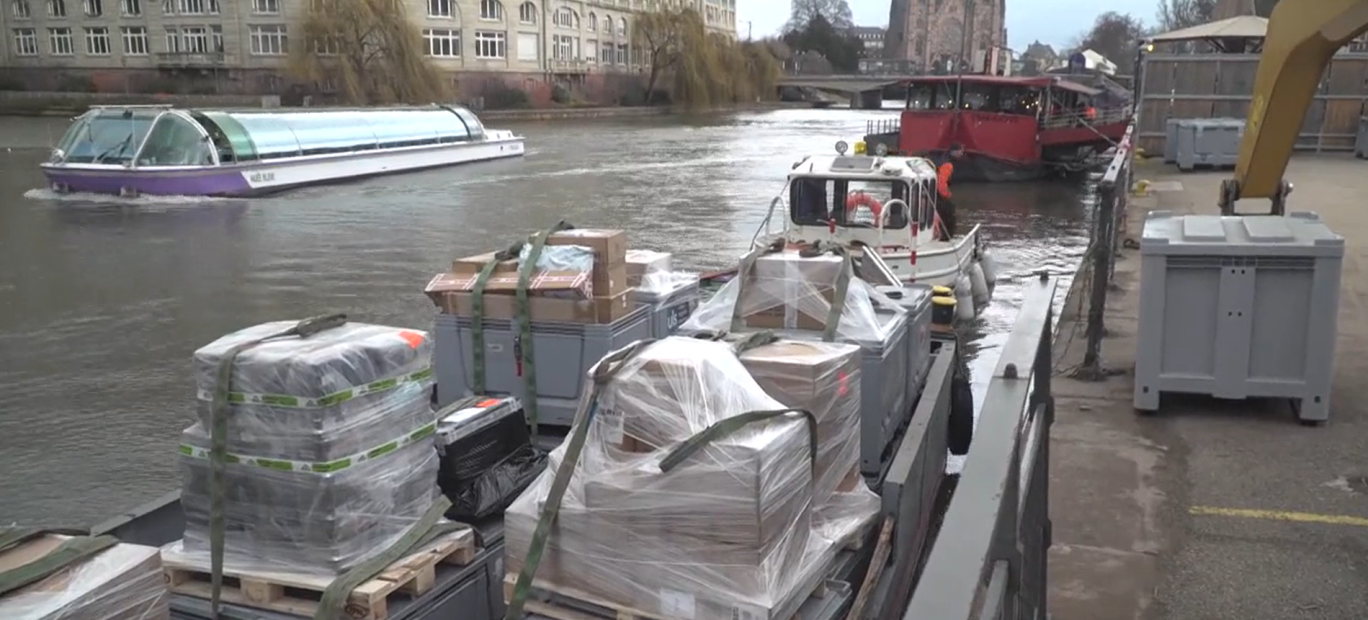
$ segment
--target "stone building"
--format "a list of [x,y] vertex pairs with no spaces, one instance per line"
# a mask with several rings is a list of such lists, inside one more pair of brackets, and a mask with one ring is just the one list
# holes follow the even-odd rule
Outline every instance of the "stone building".
[[865,58],[878,58],[883,56],[883,49],[887,32],[885,28],[880,27],[862,26],[855,26],[850,29],[853,36],[860,40],[864,44]]
[[[286,58],[307,3],[328,0],[1,0],[0,25],[7,40],[0,61],[7,81],[31,90],[71,89],[75,81],[108,92],[148,92],[171,82],[204,93],[279,93],[291,85],[284,71]],[[615,75],[638,74],[643,68],[630,46],[631,20],[640,12],[657,8],[661,0],[399,0],[421,30],[429,57],[458,85],[495,78],[533,92],[554,81],[601,82]],[[677,6],[681,3],[693,6],[713,29],[735,36],[735,0],[662,0]],[[318,84],[310,87],[325,94],[334,85]]]
[[[928,71],[939,69],[954,71],[962,62],[966,71],[998,70],[1007,62],[1004,51],[1006,42],[1005,17],[1005,0],[892,0],[890,11],[890,24],[885,46],[887,57],[903,59],[918,63]],[[988,67],[995,58],[997,67]]]

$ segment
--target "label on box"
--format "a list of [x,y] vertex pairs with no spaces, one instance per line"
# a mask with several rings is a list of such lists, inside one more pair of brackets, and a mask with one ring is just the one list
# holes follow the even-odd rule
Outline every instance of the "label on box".
[[662,588],[659,593],[659,614],[671,618],[691,619],[696,617],[696,605],[694,597],[689,593]]
[[609,443],[621,443],[625,438],[625,421],[624,417],[620,412],[610,409],[604,408],[600,408],[597,415],[603,434],[602,440]]
[[732,608],[731,620],[768,620],[768,614],[763,610],[756,607],[745,605],[739,605]]

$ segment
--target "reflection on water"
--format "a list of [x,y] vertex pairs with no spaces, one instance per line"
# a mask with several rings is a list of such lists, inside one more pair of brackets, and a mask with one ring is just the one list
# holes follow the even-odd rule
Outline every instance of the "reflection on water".
[[[344,311],[357,320],[420,327],[430,324],[433,309],[418,289],[455,256],[505,246],[520,236],[563,219],[580,226],[626,228],[634,245],[674,251],[682,268],[723,267],[743,251],[794,160],[860,136],[868,120],[889,112],[790,109],[709,117],[590,120],[513,127],[530,139],[526,158],[385,177],[250,200],[123,199],[91,196],[59,197],[47,192],[37,166],[66,125],[59,119],[0,119],[0,174],[0,193],[9,197],[0,210],[0,472],[0,521],[92,522],[179,485],[172,456],[179,431],[192,422],[191,352],[226,332],[260,322]],[[974,326],[973,367],[977,377],[987,376],[1019,302],[1017,280],[1041,268],[1063,275],[1072,271],[1086,236],[1079,196],[1065,184],[956,187],[962,223],[983,225],[1002,274],[993,305]]]

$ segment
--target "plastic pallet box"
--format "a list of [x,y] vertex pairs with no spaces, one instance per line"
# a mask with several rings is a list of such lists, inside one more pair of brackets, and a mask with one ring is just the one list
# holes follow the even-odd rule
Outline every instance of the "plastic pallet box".
[[1356,157],[1361,159],[1368,158],[1368,117],[1361,117],[1359,121],[1356,138],[1354,153]]
[[1218,118],[1220,119],[1187,119],[1177,125],[1177,140],[1175,158],[1178,168],[1183,171],[1190,171],[1198,167],[1226,168],[1235,166],[1238,159],[1240,143],[1243,135],[1244,121],[1240,119]]
[[[538,423],[556,426],[568,426],[572,423],[588,370],[608,353],[637,340],[650,338],[653,314],[650,307],[640,306],[626,316],[611,324],[588,324],[557,322],[532,322],[537,388]],[[443,407],[473,392],[474,375],[472,322],[470,318],[442,313],[435,318],[436,347],[433,362],[437,383],[438,406]],[[502,319],[485,319],[484,324],[486,383],[483,393],[490,395],[514,395],[527,404],[523,377],[520,373],[517,321]]]
[[633,294],[635,300],[639,305],[649,307],[652,313],[650,331],[650,337],[660,339],[674,334],[700,303],[700,292],[699,281],[695,280],[678,282],[676,287],[668,291],[655,291],[638,288]]
[[1134,407],[1143,411],[1157,410],[1162,392],[1204,393],[1218,398],[1279,397],[1297,400],[1300,420],[1314,423],[1328,419],[1338,304],[1344,246],[1343,238],[1331,232],[1316,214],[1303,212],[1280,216],[1173,215],[1166,211],[1155,211],[1146,218],[1141,245],[1142,264]]
[[[838,341],[860,346],[862,350],[861,373],[861,419],[860,440],[861,472],[876,473],[882,470],[883,455],[895,437],[897,430],[910,418],[911,406],[907,399],[911,340],[906,321],[906,314],[892,319],[898,323],[888,327],[888,335],[884,341],[862,341],[838,338]],[[804,330],[771,330],[778,337],[796,340],[821,341],[821,332]]]
[[909,336],[909,379],[907,383],[907,402],[909,407],[913,407],[923,391],[932,362],[931,345],[931,299],[933,294],[931,285],[913,283],[896,286],[880,286],[876,288],[909,313],[907,321]]
[[1164,163],[1176,163],[1177,157],[1179,126],[1189,119],[1167,119],[1166,124],[1164,154],[1163,159]]

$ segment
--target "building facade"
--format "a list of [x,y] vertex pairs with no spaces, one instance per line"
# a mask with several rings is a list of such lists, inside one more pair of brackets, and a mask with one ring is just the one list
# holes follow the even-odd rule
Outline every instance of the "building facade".
[[940,70],[999,71],[1006,62],[1005,0],[892,0],[890,11],[890,25],[885,45],[886,57],[911,61],[927,71]]
[[[145,92],[150,81],[193,81],[196,91],[231,93],[277,93],[289,83],[284,70],[292,39],[310,3],[329,0],[1,0],[6,6],[0,21],[8,40],[0,60],[12,80],[31,90],[66,89],[62,81],[87,80],[96,90],[114,92]],[[630,47],[632,19],[642,12],[666,6],[691,6],[700,12],[711,29],[735,37],[735,0],[399,0],[421,31],[429,58],[459,86],[462,81],[491,78],[544,83],[558,78],[641,71],[640,61]]]
[[882,58],[887,29],[880,27],[856,26],[851,28],[851,34],[862,42],[864,46],[865,58]]

